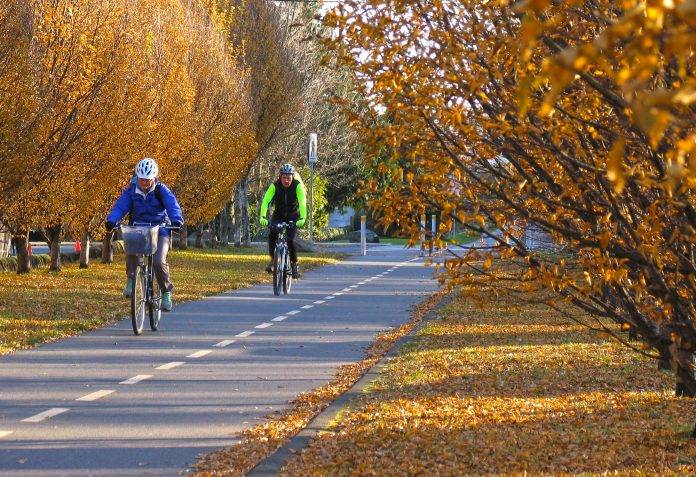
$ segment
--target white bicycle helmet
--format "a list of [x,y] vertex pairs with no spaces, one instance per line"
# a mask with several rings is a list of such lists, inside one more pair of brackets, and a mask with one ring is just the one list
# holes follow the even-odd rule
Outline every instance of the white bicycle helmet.
[[293,174],[295,173],[295,169],[292,164],[288,163],[287,163],[280,167],[280,174]]
[[155,179],[158,175],[158,166],[154,159],[145,157],[135,166],[135,173],[138,178],[143,179]]

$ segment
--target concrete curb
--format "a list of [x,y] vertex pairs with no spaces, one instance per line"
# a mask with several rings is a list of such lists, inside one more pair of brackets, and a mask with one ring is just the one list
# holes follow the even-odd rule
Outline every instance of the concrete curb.
[[350,389],[335,400],[324,410],[312,419],[308,425],[281,447],[254,467],[246,476],[251,477],[270,477],[277,476],[289,459],[307,447],[313,438],[323,431],[327,431],[331,422],[335,420],[339,413],[347,407],[349,403],[363,394],[367,386],[374,382],[391,359],[429,322],[436,318],[439,310],[453,300],[451,293],[442,299],[438,304],[425,314],[421,322],[408,333],[400,338],[379,361],[366,372]]

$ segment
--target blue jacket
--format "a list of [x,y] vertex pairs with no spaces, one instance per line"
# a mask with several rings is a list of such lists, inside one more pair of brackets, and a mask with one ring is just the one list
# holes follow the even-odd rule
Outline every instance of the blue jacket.
[[[155,183],[161,193],[161,202],[153,189],[145,195],[137,186],[137,180],[134,176],[127,188],[123,191],[115,203],[106,220],[107,222],[115,225],[129,213],[131,213],[131,222],[136,223],[148,223],[154,225],[158,225],[166,222],[176,226],[183,226],[184,220],[181,208],[170,189],[160,182]],[[163,228],[159,230],[161,235],[168,235],[169,231]]]

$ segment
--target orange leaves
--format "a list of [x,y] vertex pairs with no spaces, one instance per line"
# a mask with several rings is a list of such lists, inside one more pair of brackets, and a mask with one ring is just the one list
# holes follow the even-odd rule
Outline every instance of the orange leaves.
[[[15,228],[34,228],[63,221],[77,232],[99,227],[115,196],[128,184],[134,163],[145,154],[157,158],[164,180],[184,197],[185,214],[195,220],[213,215],[222,199],[256,153],[251,130],[247,78],[215,22],[210,22],[204,3],[175,0],[104,0],[39,2],[34,12],[21,12],[18,0],[9,1],[17,16],[9,19],[20,24],[36,24],[36,32],[26,57],[12,58],[7,71],[0,71],[0,91],[13,90],[19,101],[11,109],[19,124],[33,125],[14,135],[28,143],[11,145],[6,173],[0,174],[0,191],[12,190],[12,194],[0,194],[1,219]],[[197,177],[209,175],[206,194],[188,194]],[[0,56],[11,45],[5,35],[0,40]],[[21,73],[23,79],[20,88],[12,76]],[[5,121],[0,111],[0,129],[4,129]],[[22,41],[21,33],[15,41]]]
[[[427,325],[404,351],[390,361],[370,390],[342,414],[329,433],[318,436],[306,451],[296,455],[280,475],[289,476],[322,475],[611,475],[615,474],[676,476],[696,473],[696,443],[687,440],[684,432],[693,403],[672,397],[668,379],[649,359],[627,352],[598,334],[566,320],[542,304],[511,300],[487,301],[483,311],[462,295],[442,310],[440,318]],[[637,375],[635,369],[645,369],[646,373]],[[535,302],[545,297],[534,294]]]
[[612,147],[607,160],[607,176],[613,185],[617,193],[619,194],[623,191],[625,184],[625,170],[623,164],[624,153],[625,153],[626,142],[624,138],[619,138]]

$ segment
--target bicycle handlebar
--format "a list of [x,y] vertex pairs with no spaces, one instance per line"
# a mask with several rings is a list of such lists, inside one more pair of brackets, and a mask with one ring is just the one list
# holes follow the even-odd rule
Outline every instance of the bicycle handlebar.
[[[166,225],[165,223],[158,224],[155,224],[143,222],[135,222],[131,225],[136,226],[144,226],[153,227],[158,226],[162,228],[164,228],[171,231],[178,231],[183,227],[181,226]],[[113,229],[115,229],[120,228],[127,224],[120,224]]]

